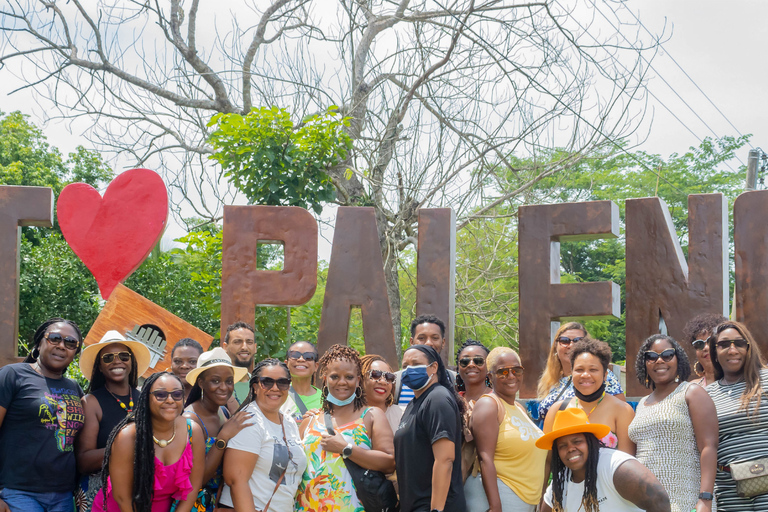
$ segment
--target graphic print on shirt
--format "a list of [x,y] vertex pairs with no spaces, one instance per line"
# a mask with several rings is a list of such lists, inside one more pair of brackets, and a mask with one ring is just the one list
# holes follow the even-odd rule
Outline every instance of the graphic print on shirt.
[[80,397],[72,389],[64,388],[49,388],[49,392],[45,393],[39,408],[39,413],[40,422],[49,430],[53,430],[57,448],[61,452],[69,452],[73,451],[74,440],[77,433],[82,427],[84,423],[84,414]]
[[[286,469],[289,462],[289,451],[286,445],[282,444],[277,438],[274,438],[273,453],[273,457],[269,475],[270,479],[274,482],[277,483],[283,473]],[[280,485],[287,485],[284,478]]]
[[511,424],[519,430],[521,441],[527,441],[531,439],[535,440],[542,436],[541,431],[526,422],[524,422],[519,418],[511,415],[507,415]]

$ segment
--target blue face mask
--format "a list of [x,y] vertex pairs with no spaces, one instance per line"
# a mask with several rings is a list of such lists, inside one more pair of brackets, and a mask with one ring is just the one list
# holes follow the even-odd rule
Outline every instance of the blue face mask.
[[344,400],[337,399],[329,390],[325,400],[332,404],[340,407],[348,405],[353,402],[357,395],[354,393],[348,398]]
[[413,390],[416,391],[423,389],[428,383],[430,377],[427,371],[427,365],[418,365],[414,366],[409,366],[402,371],[401,378],[401,382]]

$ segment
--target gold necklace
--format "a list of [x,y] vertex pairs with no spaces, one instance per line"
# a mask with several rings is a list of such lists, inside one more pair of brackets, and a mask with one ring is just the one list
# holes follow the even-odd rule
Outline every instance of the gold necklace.
[[156,444],[162,448],[164,448],[174,440],[176,433],[175,421],[174,419],[173,428],[173,433],[170,439],[166,440],[158,440],[153,434],[153,440]]

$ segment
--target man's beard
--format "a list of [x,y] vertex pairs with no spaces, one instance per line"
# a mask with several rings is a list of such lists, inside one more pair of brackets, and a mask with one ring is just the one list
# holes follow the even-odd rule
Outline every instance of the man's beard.
[[242,361],[236,358],[235,358],[233,362],[234,366],[245,368],[249,368],[252,363],[252,359],[248,361]]

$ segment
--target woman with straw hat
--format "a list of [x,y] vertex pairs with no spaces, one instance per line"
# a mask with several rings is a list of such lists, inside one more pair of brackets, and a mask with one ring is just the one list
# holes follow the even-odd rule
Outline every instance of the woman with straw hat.
[[89,380],[88,395],[83,398],[84,413],[86,421],[77,443],[76,450],[78,470],[83,476],[78,493],[78,508],[82,511],[90,511],[94,498],[101,487],[101,471],[107,440],[114,427],[132,412],[139,395],[138,386],[138,378],[148,369],[151,357],[149,349],[141,342],[129,340],[115,330],[109,330],[99,342],[88,346],[83,350],[79,364],[82,375]]
[[635,458],[621,451],[602,447],[598,440],[606,436],[610,430],[610,426],[589,423],[585,412],[578,408],[567,408],[556,413],[552,431],[539,438],[535,443],[538,448],[552,451],[552,482],[544,495],[543,512],[568,512],[632,512],[644,510],[655,512],[670,512],[670,500],[664,488],[652,473]]
[[247,375],[247,368],[234,366],[225,350],[217,347],[200,355],[196,367],[187,373],[185,378],[192,387],[186,402],[184,416],[198,424],[203,430],[205,438],[205,469],[203,477],[203,487],[199,491],[193,510],[212,512],[216,506],[216,499],[222,478],[221,468],[224,452],[230,439],[248,425],[247,421],[252,417],[252,413],[245,411],[238,412],[230,417],[226,404],[234,393],[234,384]]

